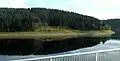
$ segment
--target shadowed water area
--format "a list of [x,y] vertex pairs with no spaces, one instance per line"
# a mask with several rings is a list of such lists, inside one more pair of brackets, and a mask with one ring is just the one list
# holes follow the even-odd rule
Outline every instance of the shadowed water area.
[[[103,38],[105,37],[101,38],[103,37],[99,38],[98,37],[94,38],[86,37],[84,38],[74,38],[63,40],[54,40],[50,41],[43,39],[39,40],[41,39],[37,40],[31,39],[4,39],[0,40],[0,54],[3,55],[30,55],[32,54],[37,55],[50,54],[64,52],[73,50],[82,48],[89,47],[99,44],[100,42],[104,42],[103,43],[108,39],[110,38]],[[44,41],[41,40],[46,40]]]

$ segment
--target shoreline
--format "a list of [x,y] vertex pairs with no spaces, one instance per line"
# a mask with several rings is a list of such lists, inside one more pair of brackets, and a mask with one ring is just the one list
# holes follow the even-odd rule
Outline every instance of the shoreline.
[[37,39],[35,40],[40,39],[44,39],[55,40],[66,39],[71,38],[84,37],[108,37],[112,35],[113,34],[115,34],[115,32],[111,31],[87,31],[89,32],[85,32],[73,33],[48,33],[50,34],[46,33],[34,32],[1,32],[0,35],[0,39]]

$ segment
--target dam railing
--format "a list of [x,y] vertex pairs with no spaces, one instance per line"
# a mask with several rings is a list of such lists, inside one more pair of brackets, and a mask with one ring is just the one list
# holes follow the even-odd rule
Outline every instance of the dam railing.
[[62,55],[52,56],[43,57],[29,58],[25,59],[13,60],[11,61],[120,61],[120,48],[117,48],[115,49],[102,50],[89,52],[82,53],[84,52],[80,53],[66,54]]

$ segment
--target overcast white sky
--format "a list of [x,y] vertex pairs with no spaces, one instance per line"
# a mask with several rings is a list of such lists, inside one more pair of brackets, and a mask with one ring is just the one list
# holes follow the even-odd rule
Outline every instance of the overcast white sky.
[[58,9],[71,11],[86,15],[93,16],[100,19],[116,18],[120,18],[120,0],[1,0],[0,3],[0,7],[5,7],[20,8],[35,7],[40,7],[49,8],[53,8]]

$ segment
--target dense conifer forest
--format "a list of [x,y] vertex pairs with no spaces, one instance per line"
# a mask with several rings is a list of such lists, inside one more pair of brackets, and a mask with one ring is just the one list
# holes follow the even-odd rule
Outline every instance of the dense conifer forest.
[[115,32],[115,35],[111,36],[114,37],[119,37],[120,35],[120,19],[114,18],[116,19],[110,19],[104,20],[105,22],[111,26],[111,30]]
[[119,31],[120,31],[119,29],[120,25],[120,19],[109,19],[105,20],[106,23],[110,25],[111,25],[112,30],[116,31],[114,30]]
[[28,9],[22,8],[0,8],[0,32],[15,32],[28,31],[32,31],[36,29],[36,27],[47,26],[52,26],[66,28],[74,29],[85,30],[98,30],[109,29],[109,25],[105,24],[107,23],[103,21],[100,21],[99,19],[89,16],[80,14],[73,12],[66,11],[55,9],[39,8],[26,8]]

